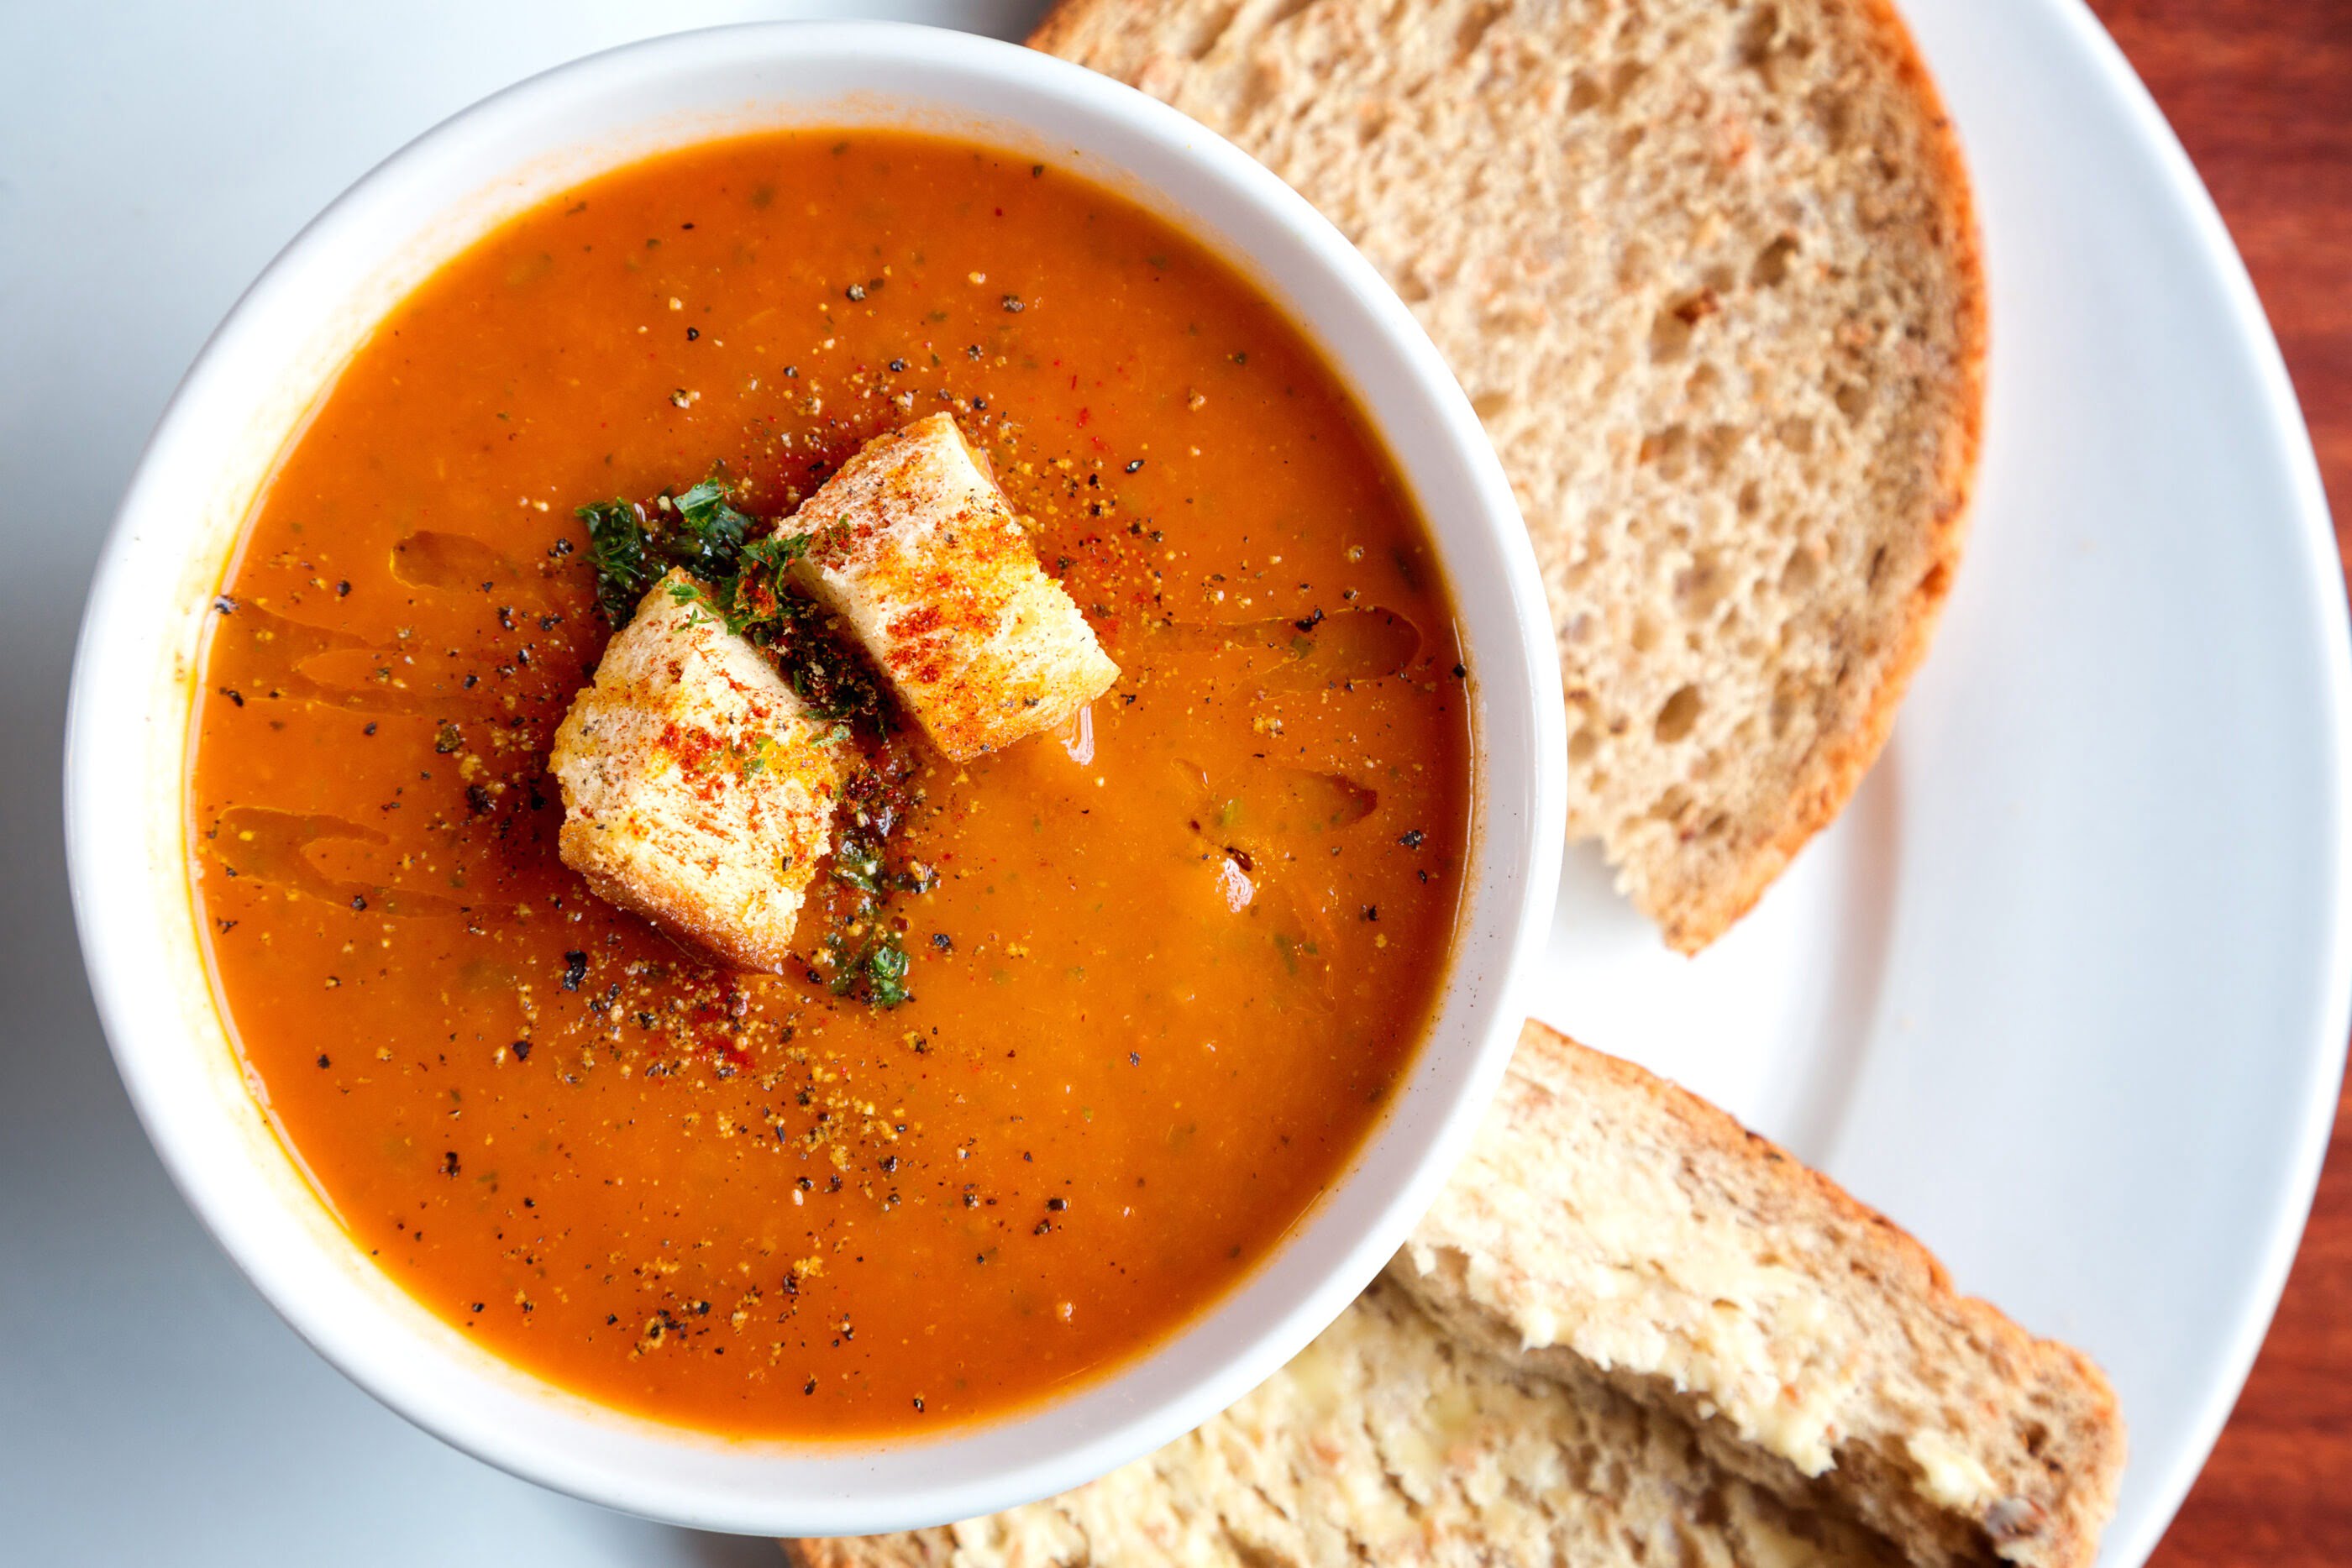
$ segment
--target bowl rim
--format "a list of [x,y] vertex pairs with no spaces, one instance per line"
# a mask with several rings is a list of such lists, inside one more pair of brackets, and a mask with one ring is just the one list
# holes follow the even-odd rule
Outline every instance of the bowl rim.
[[[103,546],[78,641],[65,745],[66,837],[74,913],[97,1009],[134,1109],[176,1187],[273,1310],[343,1374],[416,1426],[510,1473],[608,1506],[692,1526],[763,1533],[850,1534],[944,1522],[1063,1490],[1158,1448],[1237,1399],[1322,1331],[1384,1264],[1465,1149],[1517,1037],[1522,985],[1549,934],[1565,814],[1565,728],[1549,608],[1508,483],[1468,400],[1409,310],[1339,232],[1278,178],[1229,143],[1158,100],[1055,57],[961,32],[901,23],[783,21],[698,29],[626,44],[527,78],[444,120],[380,162],[307,225],[264,269],[207,340],[150,434]],[[762,1496],[729,1470],[703,1486],[632,1474],[482,1418],[497,1391],[471,1360],[443,1354],[448,1376],[367,1341],[368,1326],[325,1322],[302,1260],[266,1235],[217,1150],[192,1134],[191,1111],[162,1069],[189,1043],[147,1011],[139,922],[118,919],[121,901],[154,898],[152,883],[127,889],[110,873],[127,853],[116,812],[127,787],[110,773],[158,743],[131,740],[121,709],[134,673],[108,648],[107,630],[141,605],[131,559],[143,527],[188,510],[163,471],[185,444],[224,364],[267,338],[292,280],[334,263],[333,249],[400,181],[469,148],[503,172],[504,144],[539,114],[671,71],[716,68],[722,56],[785,52],[964,74],[1015,88],[1095,128],[1116,127],[1186,162],[1240,209],[1273,225],[1379,334],[1369,349],[1310,335],[1342,380],[1359,353],[1393,356],[1477,506],[1475,521],[1503,561],[1512,668],[1482,653],[1478,686],[1522,693],[1507,721],[1528,727],[1524,766],[1493,778],[1491,710],[1480,722],[1478,796],[1509,802],[1513,821],[1483,813],[1465,870],[1465,893],[1504,873],[1494,904],[1503,941],[1486,973],[1465,974],[1461,926],[1444,1008],[1465,987],[1481,1019],[1475,1055],[1434,1117],[1417,1162],[1333,1264],[1189,1383],[987,1476],[864,1494]],[[1163,1340],[1090,1380],[1084,1392],[882,1449],[935,1454],[1110,1394],[1232,1309],[1369,1166],[1362,1153],[1248,1278]],[[646,1440],[710,1458],[759,1447],[645,1423]],[[845,1444],[773,1464],[828,1463],[845,1485],[861,1450]],[[1391,1101],[1383,1126],[1421,1090],[1423,1061]],[[360,1269],[400,1287],[346,1243],[350,1258],[310,1261]],[[646,155],[628,152],[566,180],[571,184]],[[166,714],[184,767],[188,724]],[[1462,553],[1433,516],[1441,558]],[[502,218],[468,225],[460,250]],[[300,428],[298,416],[269,444],[280,451]],[[1234,266],[1253,259],[1199,235]],[[303,397],[304,406],[331,385],[331,371]],[[188,921],[163,920],[192,948]],[[546,1402],[549,1386],[516,1370]]]

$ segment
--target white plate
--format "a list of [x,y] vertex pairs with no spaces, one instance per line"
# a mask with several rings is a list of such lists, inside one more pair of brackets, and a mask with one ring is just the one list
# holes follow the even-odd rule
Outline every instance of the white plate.
[[[2315,473],[2272,340],[2219,223],[2169,134],[2078,0],[1906,0],[1967,145],[1983,213],[1993,290],[1993,398],[1981,502],[1948,614],[1887,754],[1850,810],[1732,936],[1694,963],[1672,957],[1613,897],[1590,855],[1570,866],[1547,1017],[1590,1040],[1664,1070],[1795,1146],[1936,1247],[1963,1286],[2096,1354],[2121,1389],[2134,1450],[2107,1562],[2138,1563],[2178,1504],[2234,1396],[2277,1296],[2323,1149],[2347,1028],[2347,652],[2341,580]],[[37,503],[0,517],[0,535],[47,574],[5,593],[0,647],[62,680],[61,618],[44,608],[79,577],[136,444],[196,342],[278,243],[369,164],[454,109],[523,74],[639,35],[749,16],[862,12],[1021,32],[1033,3],[793,5],[732,0],[320,7],[290,0],[85,8],[63,1],[0,21],[0,53],[42,63],[0,112],[0,360],[37,372],[0,400],[0,470]],[[0,1304],[54,1329],[0,1359],[0,1512],[29,1560],[532,1562],[718,1561],[727,1551],[545,1496],[433,1447],[319,1367],[198,1238],[98,1079],[26,1054],[0,1061],[26,1119],[0,1111]],[[54,937],[25,925],[4,973],[28,998],[77,969]],[[9,811],[54,813],[52,769],[8,763]],[[63,993],[42,1011],[104,1066],[86,1009]],[[132,1471],[156,1506],[121,1509],[119,1476]],[[53,901],[63,888],[46,862],[21,873]]]
[[1904,7],[1958,123],[1979,201],[1991,288],[1991,383],[1982,489],[1947,617],[1887,749],[1843,818],[1716,950],[1681,963],[1612,898],[1596,856],[1571,861],[1544,1016],[1586,1040],[1663,1070],[1780,1138],[1930,1244],[1964,1290],[2090,1352],[2115,1381],[2130,1429],[2131,1458],[2105,1561],[2136,1565],[2150,1552],[2218,1435],[2267,1326],[2300,1234],[2335,1109],[2347,1033],[2347,736],[2352,732],[2343,576],[2309,444],[2274,344],[2242,266],[2181,150],[2112,44],[2076,0],[1905,0]]

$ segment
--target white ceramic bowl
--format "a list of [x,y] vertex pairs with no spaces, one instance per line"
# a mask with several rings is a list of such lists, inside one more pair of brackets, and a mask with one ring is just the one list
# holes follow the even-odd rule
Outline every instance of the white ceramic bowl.
[[[1543,592],[1505,478],[1465,399],[1412,318],[1343,238],[1277,179],[1211,133],[1143,95],[1045,56],[965,36],[893,25],[764,25],[679,36],[600,55],[523,83],[444,123],[372,172],[299,235],[243,298],[187,375],[149,444],[105,549],[79,646],[68,736],[67,817],[76,915],[99,1009],[138,1113],[187,1199],[270,1301],[322,1354],[407,1418],[518,1475],[620,1509],[700,1527],[781,1533],[866,1532],[964,1518],[1078,1484],[1174,1437],[1241,1396],[1325,1327],[1398,1246],[1456,1159],[1507,1060],[1521,1016],[1519,981],[1542,947],[1557,884],[1563,764],[1560,696]],[[183,800],[197,637],[242,522],[276,457],[345,357],[406,290],[501,219],[589,176],[664,148],[793,123],[909,125],[955,133],[1041,158],[1124,192],[1213,246],[1286,308],[1332,361],[1387,442],[1432,528],[1464,621],[1477,706],[1475,831],[1453,969],[1433,1032],[1405,1088],[1358,1160],[1263,1266],[1208,1313],[1158,1350],[1034,1412],[918,1440],[814,1445],[727,1440],[614,1413],[557,1389],[488,1354],[408,1297],[352,1246],[278,1142],[215,1013],[193,925]]]

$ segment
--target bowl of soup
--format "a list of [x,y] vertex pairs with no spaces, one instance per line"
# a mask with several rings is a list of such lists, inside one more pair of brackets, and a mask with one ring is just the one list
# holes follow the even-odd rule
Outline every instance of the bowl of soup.
[[[291,244],[222,325],[165,413],[124,502],[88,610],[71,703],[68,796],[75,908],[100,1011],[138,1113],[189,1201],[270,1301],[323,1355],[415,1422],[515,1474],[616,1507],[701,1527],[799,1533],[881,1531],[973,1515],[1085,1481],[1196,1425],[1300,1349],[1384,1263],[1452,1166],[1506,1060],[1558,875],[1561,712],[1542,592],[1507,484],[1465,400],[1404,308],[1341,236],[1270,174],[1172,110],[1042,55],[919,27],[823,25],[734,27],[630,47],[528,81],[450,120],[374,171]],[[974,609],[979,529],[1024,609]],[[897,460],[951,465],[959,512],[931,477],[878,482]],[[898,530],[896,567],[856,573],[857,539]],[[661,633],[716,654],[625,652]]]

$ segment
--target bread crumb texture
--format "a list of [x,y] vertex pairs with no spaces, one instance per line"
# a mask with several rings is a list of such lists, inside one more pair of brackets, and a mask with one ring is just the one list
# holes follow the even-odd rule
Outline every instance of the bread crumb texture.
[[941,413],[869,442],[795,516],[791,526],[814,541],[794,567],[795,580],[852,631],[944,754],[961,761],[1061,725],[1110,687],[1119,674],[1066,591],[1045,573],[1000,487],[949,416]]
[[1623,886],[1678,949],[1696,952],[1746,911],[1803,842],[1836,814],[1879,749],[1950,580],[1975,467],[1982,397],[1983,293],[1969,193],[1950,127],[1906,34],[1884,0],[1064,0],[1032,43],[1141,87],[1237,141],[1311,200],[1374,261],[1426,327],[1464,385],[1510,473],[1549,593],[1570,713],[1570,833],[1600,840]]
[[673,570],[644,596],[633,619],[607,645],[592,685],[581,692],[557,731],[550,759],[565,807],[558,853],[602,898],[646,917],[679,939],[735,967],[780,973],[792,960],[791,939],[807,886],[829,844],[831,813],[843,779],[838,747],[761,650],[726,630],[686,573]]
[[2115,1501],[2124,1440],[2112,1394],[2095,1366],[2067,1348],[2032,1338],[1984,1303],[1958,1298],[1926,1250],[1823,1178],[1675,1086],[1531,1023],[1470,1159],[1386,1274],[1304,1354],[1224,1414],[1152,1456],[1062,1497],[950,1527],[868,1539],[793,1542],[788,1552],[810,1568],[1090,1568],[1170,1563],[1299,1568],[1363,1564],[1778,1565],[1889,1563],[2088,1568]]

